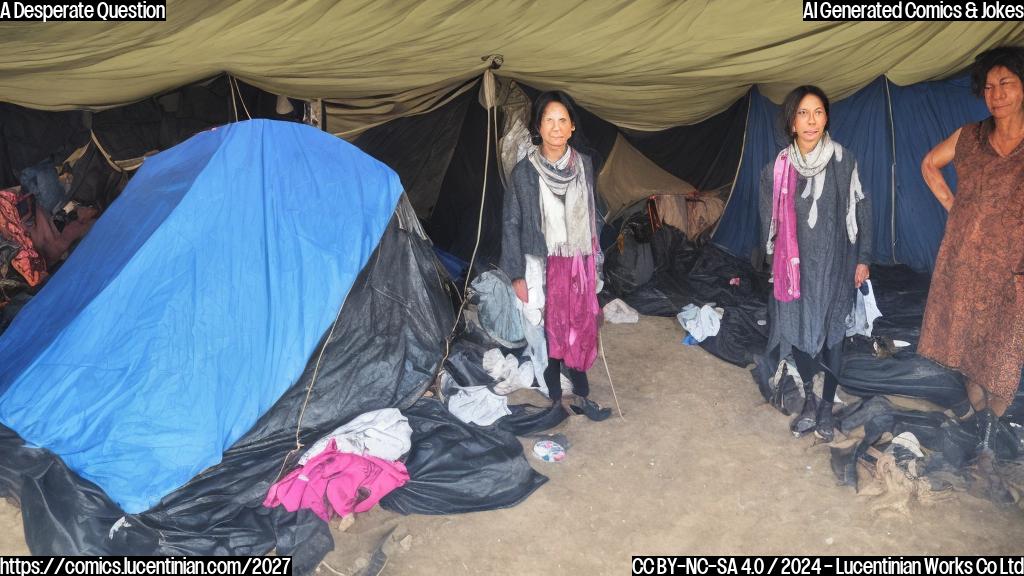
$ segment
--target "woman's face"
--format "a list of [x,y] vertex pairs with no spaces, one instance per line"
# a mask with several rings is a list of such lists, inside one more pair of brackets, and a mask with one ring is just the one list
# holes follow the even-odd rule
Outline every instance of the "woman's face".
[[995,66],[988,72],[984,89],[984,98],[989,111],[996,120],[1020,113],[1024,104],[1024,88],[1019,77],[1004,66]]
[[823,135],[828,118],[822,100],[814,94],[806,94],[798,105],[793,122],[792,129],[796,136],[795,138],[802,150],[811,150],[819,141]]
[[558,102],[550,102],[546,106],[541,117],[538,131],[545,146],[558,149],[564,147],[575,129],[574,125],[565,106]]

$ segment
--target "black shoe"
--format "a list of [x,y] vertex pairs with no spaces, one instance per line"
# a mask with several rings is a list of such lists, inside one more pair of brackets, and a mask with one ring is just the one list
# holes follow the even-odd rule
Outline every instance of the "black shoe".
[[834,436],[835,420],[833,414],[833,401],[823,400],[818,405],[816,424],[814,431],[816,436],[824,442],[829,443],[833,440]]
[[561,410],[566,417],[570,417],[575,415],[575,410],[568,398],[559,397],[551,400],[552,404],[550,409],[555,410]]
[[578,397],[578,403],[572,406],[574,413],[586,415],[591,421],[603,421],[610,417],[611,413],[611,408],[602,408],[595,402],[585,397]]
[[807,392],[805,398],[803,406],[800,412],[791,423],[790,428],[793,435],[797,437],[801,437],[813,431],[816,424],[816,416],[818,401],[816,395],[812,392]]
[[986,451],[991,451],[990,442],[994,427],[997,419],[991,409],[987,408],[977,413],[976,418],[979,442],[976,448],[976,454],[979,455]]

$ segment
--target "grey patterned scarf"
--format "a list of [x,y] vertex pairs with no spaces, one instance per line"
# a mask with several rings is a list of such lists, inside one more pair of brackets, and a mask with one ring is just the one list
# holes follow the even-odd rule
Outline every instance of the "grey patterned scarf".
[[[800,197],[805,199],[812,196],[812,203],[808,215],[807,223],[810,228],[814,228],[817,222],[817,201],[821,196],[825,179],[828,162],[835,156],[836,162],[842,162],[843,150],[842,146],[831,140],[830,135],[826,132],[814,148],[805,157],[800,151],[795,142],[790,144],[790,161],[800,175],[807,179],[807,184]],[[852,170],[851,187],[847,209],[846,226],[850,243],[855,243],[858,231],[856,220],[856,203],[864,197],[856,164]]]
[[543,158],[537,146],[526,155],[540,176],[541,223],[549,255],[570,256],[577,254],[588,255],[592,253],[593,232],[592,228],[593,214],[591,203],[592,193],[581,156],[569,145],[565,155],[553,164]]
[[790,144],[790,161],[799,174],[807,179],[807,184],[800,198],[806,198],[812,195],[812,203],[808,218],[808,226],[813,229],[817,220],[817,201],[821,195],[825,178],[826,167],[835,152],[835,147],[827,131],[814,148],[805,157],[800,150],[795,141]]

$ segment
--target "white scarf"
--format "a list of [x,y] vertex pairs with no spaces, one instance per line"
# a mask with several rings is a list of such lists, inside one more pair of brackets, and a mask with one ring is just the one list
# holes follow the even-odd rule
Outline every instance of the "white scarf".
[[[812,202],[807,221],[809,227],[813,229],[817,221],[817,202],[822,192],[828,163],[834,155],[837,162],[842,162],[843,150],[842,146],[834,142],[826,132],[813,149],[805,157],[799,150],[795,141],[790,144],[790,160],[797,172],[807,179],[807,184],[800,197],[805,199],[812,196]],[[858,231],[856,220],[856,203],[864,198],[856,164],[852,172],[846,220],[846,226],[850,243],[855,243]]]
[[592,192],[586,175],[582,158],[571,146],[567,146],[566,153],[553,164],[543,158],[537,146],[526,155],[539,174],[539,188],[542,228],[549,255],[570,256],[577,254],[588,255],[592,253],[593,233],[592,229],[593,211],[591,204]]

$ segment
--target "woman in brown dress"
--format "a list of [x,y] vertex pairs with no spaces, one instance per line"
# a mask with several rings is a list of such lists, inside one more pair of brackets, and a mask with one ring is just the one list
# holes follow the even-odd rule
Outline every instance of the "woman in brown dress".
[[[932,192],[949,213],[945,233],[937,258],[917,352],[965,375],[968,396],[978,416],[980,442],[979,453],[988,451],[992,426],[1013,401],[1020,382],[1024,353],[1024,143],[1024,48],[1002,47],[978,55],[972,73],[972,87],[976,95],[983,97],[992,116],[984,121],[963,126],[929,152],[922,163],[922,174]],[[939,170],[953,161],[958,178],[956,198]]]

